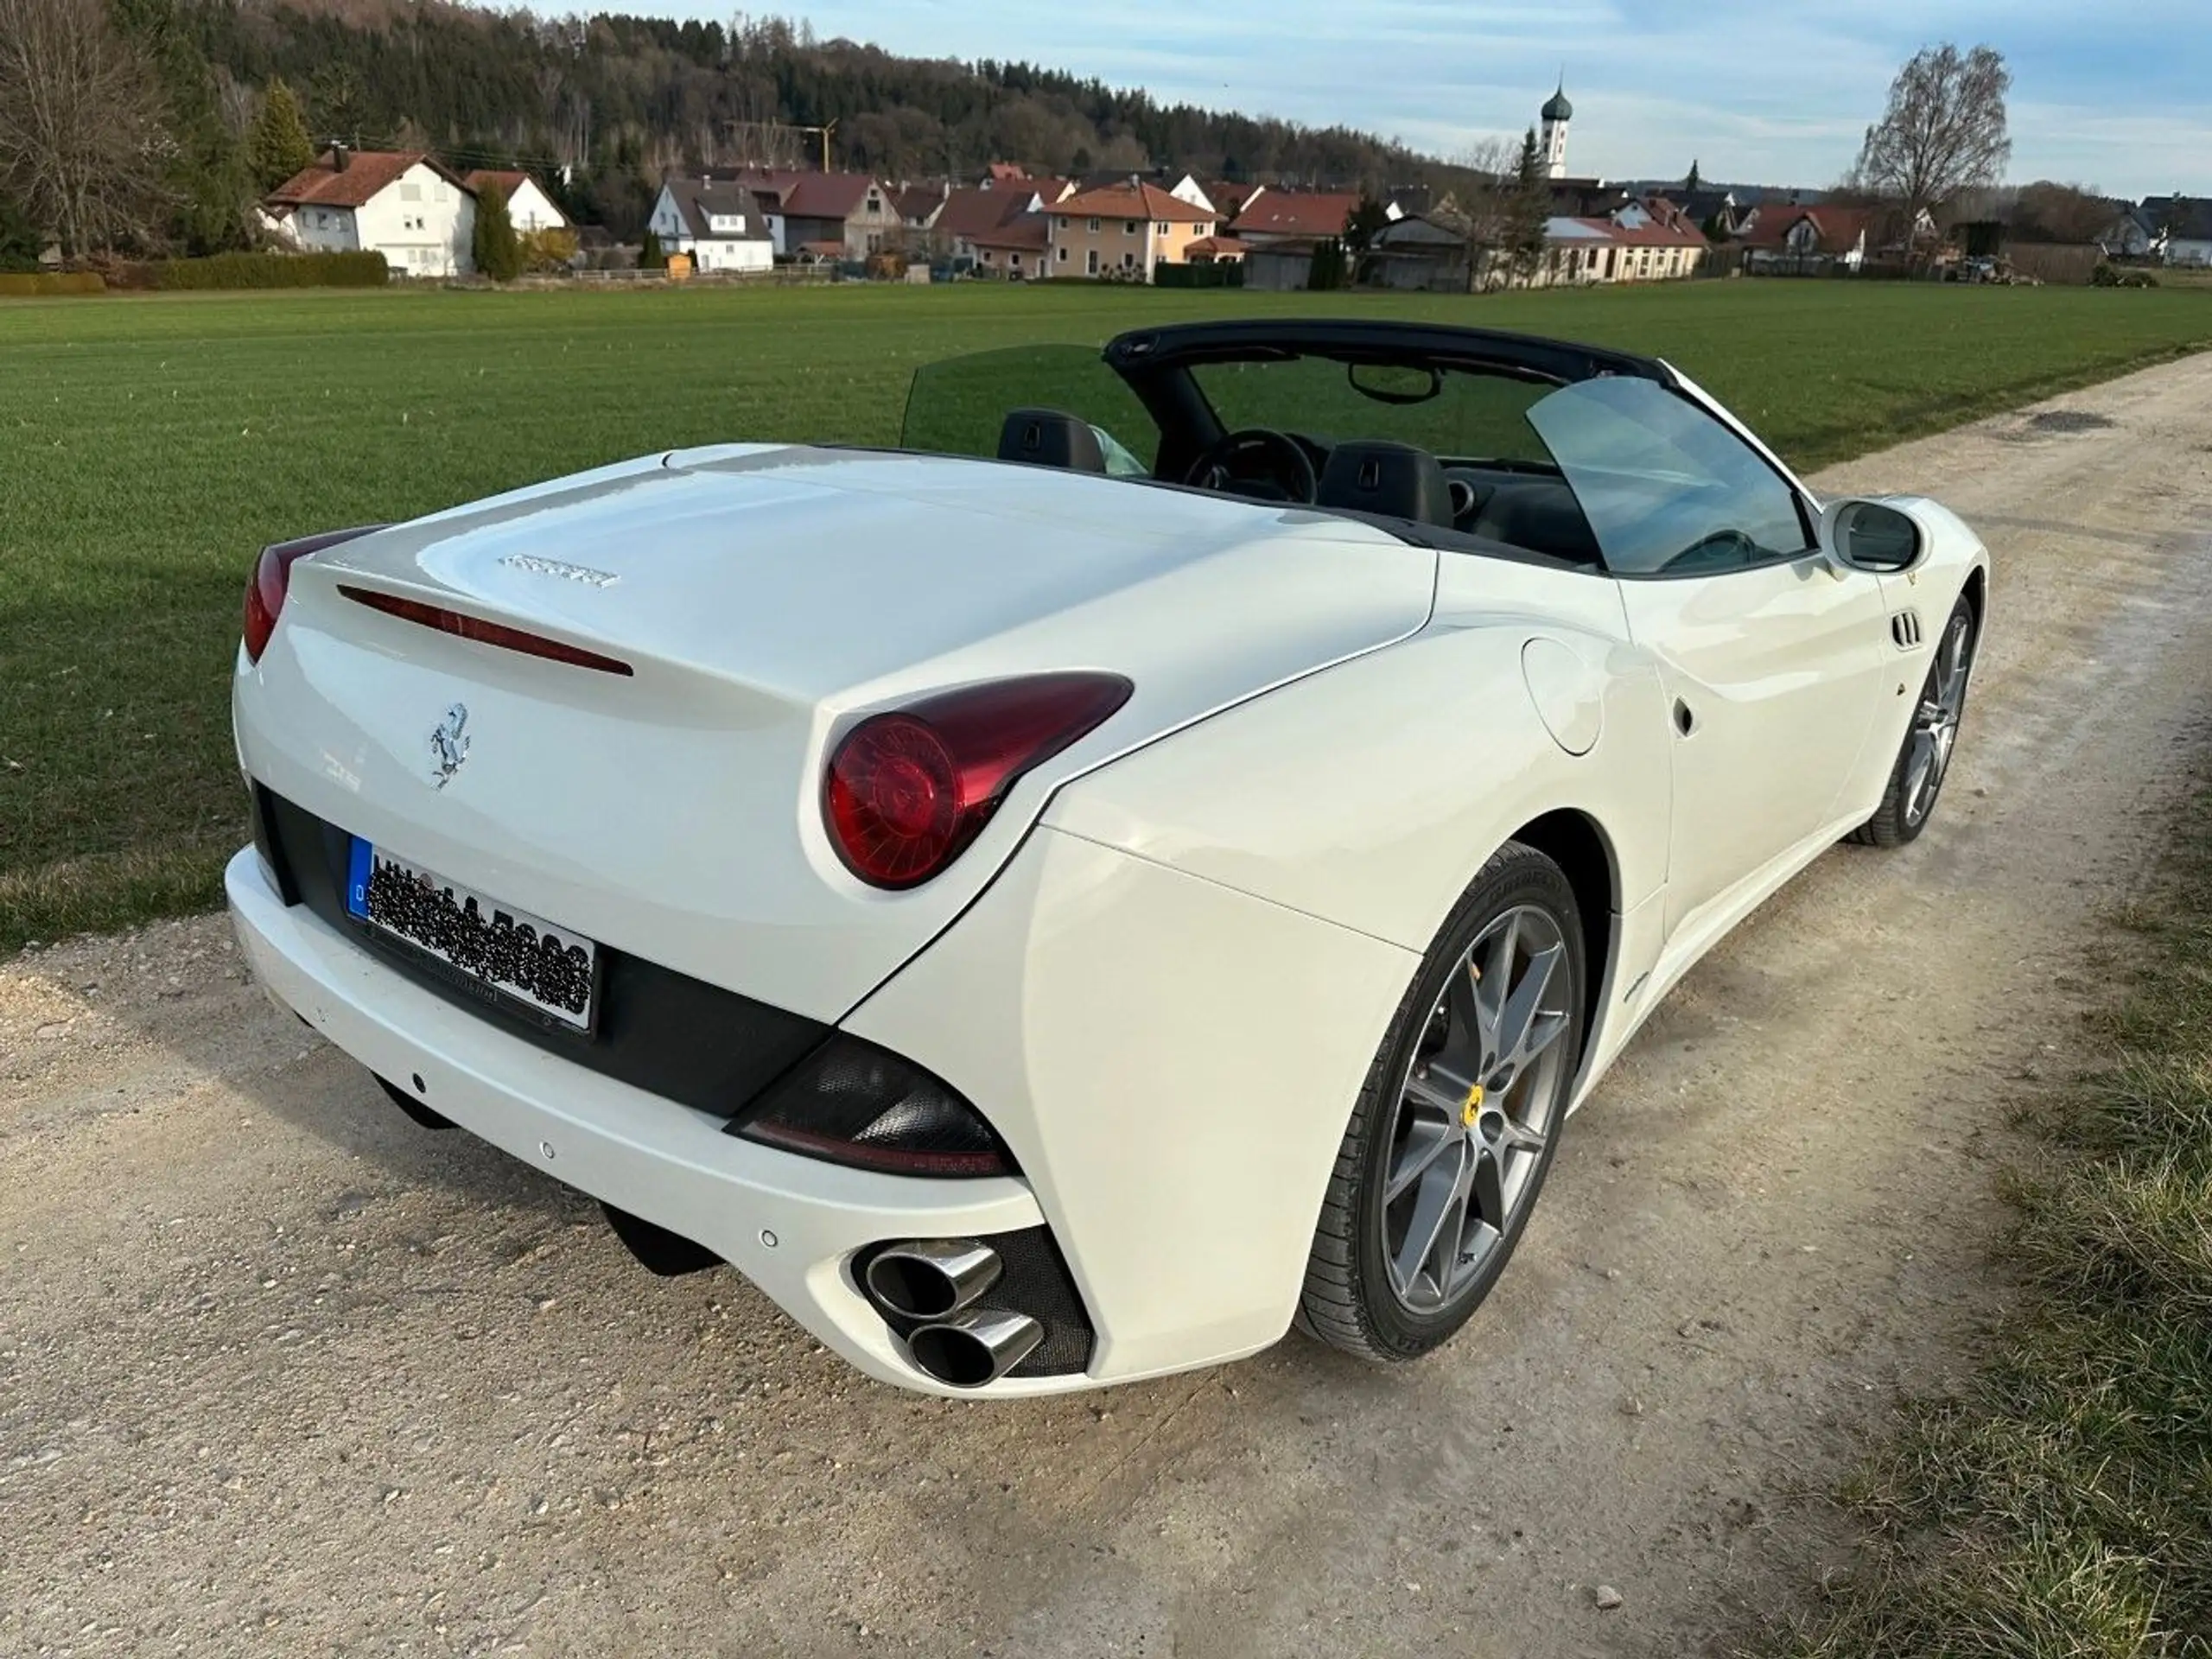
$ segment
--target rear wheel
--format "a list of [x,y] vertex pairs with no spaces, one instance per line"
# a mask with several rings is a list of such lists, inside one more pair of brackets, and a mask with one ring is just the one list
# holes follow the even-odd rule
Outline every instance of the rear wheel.
[[1946,779],[1963,715],[1977,645],[1973,607],[1963,595],[1956,603],[1939,641],[1909,730],[1876,813],[1849,838],[1860,844],[1885,848],[1904,846],[1917,838],[1930,817]]
[[1511,842],[1490,861],[1459,906],[1403,1001],[1367,1080],[1340,1147],[1307,1269],[1298,1323],[1329,1344],[1373,1360],[1410,1360],[1448,1340],[1491,1291],[1524,1229],[1555,1152],[1581,1047],[1585,949],[1574,892],[1556,864],[1534,849]]

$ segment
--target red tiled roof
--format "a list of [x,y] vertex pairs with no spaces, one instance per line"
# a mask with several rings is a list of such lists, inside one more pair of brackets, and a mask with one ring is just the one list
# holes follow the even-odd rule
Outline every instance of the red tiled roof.
[[1185,251],[1187,257],[1208,256],[1217,258],[1238,258],[1245,253],[1247,245],[1235,236],[1216,235],[1194,239],[1186,245]]
[[1856,246],[1862,234],[1871,233],[1875,216],[1874,209],[1836,207],[1821,205],[1802,207],[1770,203],[1758,208],[1751,224],[1739,238],[1748,246],[1778,249],[1785,245],[1789,232],[1801,221],[1811,219],[1816,234],[1815,250],[1826,252],[1844,252]]
[[510,199],[523,184],[531,181],[529,175],[524,171],[477,168],[470,171],[465,175],[465,182],[471,190],[480,192],[486,184],[497,185],[504,198]]
[[925,185],[914,185],[901,188],[891,193],[891,200],[902,219],[931,221],[947,199],[946,194],[940,188]]
[[469,189],[465,181],[422,151],[351,151],[343,171],[336,168],[334,152],[326,152],[314,163],[271,191],[264,200],[270,203],[353,207],[363,206],[416,164],[427,166],[461,188]]
[[800,251],[823,258],[842,258],[846,251],[845,245],[841,239],[816,239],[800,243]]
[[987,177],[995,183],[1023,180],[1028,176],[1025,168],[1020,164],[1007,162],[993,162],[988,166]]
[[1175,197],[1164,189],[1145,181],[1132,185],[1126,183],[1085,191],[1052,205],[1055,215],[1192,223],[1212,223],[1219,215]]
[[995,228],[973,234],[969,238],[976,246],[1003,250],[1042,251],[1048,245],[1049,219],[1046,214],[1024,212],[1017,214]]
[[1030,198],[1027,193],[1002,188],[988,191],[975,188],[964,188],[954,189],[937,222],[937,228],[951,236],[969,239],[995,231],[1012,216],[1024,210]]
[[788,216],[844,219],[861,209],[870,190],[877,188],[876,181],[866,175],[834,173],[802,174],[783,195],[782,212]]
[[1201,189],[1223,219],[1232,218],[1266,188],[1262,185],[1217,181],[1200,181]]
[[1240,236],[1257,233],[1286,236],[1335,236],[1342,233],[1351,213],[1357,208],[1361,198],[1355,193],[1289,193],[1267,190],[1236,215],[1234,227]]

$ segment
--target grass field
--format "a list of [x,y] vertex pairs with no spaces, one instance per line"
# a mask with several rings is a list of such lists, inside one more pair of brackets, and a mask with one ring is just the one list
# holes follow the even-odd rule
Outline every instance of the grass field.
[[1129,326],[1194,316],[1330,312],[1459,321],[1566,335],[1665,355],[1734,405],[1796,462],[1808,467],[2190,350],[2212,347],[2212,294],[1738,283],[1470,299],[1179,293],[1091,287],[251,295],[0,302],[0,948],[215,903],[220,861],[242,836],[241,801],[227,728],[226,689],[245,568],[264,541],[364,520],[401,518],[522,482],[664,446],[745,438],[894,440],[908,376],[919,363],[1035,340],[1097,342]]
[[2031,1292],[1975,1383],[1955,1399],[1923,1403],[1908,1430],[1865,1471],[1850,1493],[1875,1542],[1873,1569],[1842,1588],[1823,1616],[1777,1644],[1791,1659],[1923,1659],[1923,1656],[2016,1656],[2019,1659],[2204,1659],[2212,1655],[2212,792],[2183,812],[2164,880],[2122,921],[2130,936],[2126,953],[2107,950],[2095,968],[2127,993],[2107,1020],[2119,1057],[2103,1075],[2070,1086],[2034,1117],[2046,1157],[2010,1187],[2019,1219],[2004,1250]]

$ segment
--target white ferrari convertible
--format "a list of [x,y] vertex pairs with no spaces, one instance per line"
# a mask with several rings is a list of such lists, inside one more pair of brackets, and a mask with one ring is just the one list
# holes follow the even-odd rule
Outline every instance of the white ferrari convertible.
[[600,1200],[626,1244],[661,1273],[729,1263],[864,1372],[911,1388],[1005,1395],[1091,1387],[1237,1358],[1302,1330],[1376,1361],[1421,1356],[1469,1319],[1522,1238],[1572,1111],[1679,976],[1758,903],[1840,838],[1891,847],[1919,836],[1942,791],[1986,614],[1988,553],[1965,524],[1926,499],[1819,501],[1745,426],[1664,362],[1498,333],[1361,322],[1248,321],[1144,329],[1097,350],[1042,347],[958,360],[918,376],[899,450],[742,443],[650,455],[401,524],[322,535],[264,550],[249,583],[233,700],[256,836],[226,872],[237,930],[262,981],[428,1126],[459,1125]]

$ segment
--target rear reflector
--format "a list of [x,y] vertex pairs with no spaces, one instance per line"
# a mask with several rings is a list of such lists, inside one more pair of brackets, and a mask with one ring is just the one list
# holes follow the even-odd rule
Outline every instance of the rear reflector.
[[529,632],[403,597],[341,584],[337,591],[351,601],[403,620],[475,642],[587,669],[627,677],[635,671],[627,663]]

